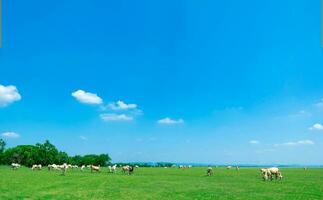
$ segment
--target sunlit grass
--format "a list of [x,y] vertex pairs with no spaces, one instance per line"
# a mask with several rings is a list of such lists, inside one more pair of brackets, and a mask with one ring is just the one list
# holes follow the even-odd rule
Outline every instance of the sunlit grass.
[[16,171],[11,170],[8,166],[0,166],[0,172],[1,176],[0,181],[0,199],[130,199],[173,199],[251,199],[287,199],[294,200],[301,199],[307,200],[312,199],[323,200],[323,169],[310,169],[306,170],[300,169],[281,169],[284,176],[284,181],[262,181],[258,169],[240,169],[240,171],[218,168],[214,170],[214,176],[210,177],[205,176],[206,172],[206,168],[177,169],[178,168],[139,168],[130,176],[122,174],[119,169],[118,174],[113,174],[107,173],[107,169],[103,169],[101,173],[92,173],[88,170],[83,172],[77,169],[69,170],[65,176],[60,175],[60,172],[50,171],[46,169],[39,171],[33,171],[27,168],[22,168]]

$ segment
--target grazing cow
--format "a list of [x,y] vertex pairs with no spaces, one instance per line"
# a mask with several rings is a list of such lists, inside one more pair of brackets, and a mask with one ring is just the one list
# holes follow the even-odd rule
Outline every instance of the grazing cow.
[[110,173],[116,173],[117,169],[117,165],[116,164],[112,166],[108,166],[108,169]]
[[53,165],[48,165],[48,169],[49,171],[52,170],[61,170],[60,165],[52,164]]
[[129,175],[133,173],[134,169],[134,167],[133,166],[125,165],[127,166],[123,166],[122,169],[123,173],[127,173]]
[[240,170],[239,166],[236,166],[236,170],[239,171]]
[[112,172],[115,173],[117,172],[117,165],[116,164],[112,166]]
[[52,170],[52,169],[56,168],[56,165],[54,164],[49,164],[48,167],[48,171]]
[[11,166],[13,170],[16,170],[21,167],[21,165],[17,163],[12,163]]
[[100,172],[100,164],[99,166],[91,165],[91,174],[93,171]]
[[69,168],[76,169],[78,168],[78,165],[71,165],[71,167]]
[[139,166],[137,165],[135,165],[135,168],[139,168]]
[[122,166],[122,172],[125,173],[129,171],[129,165],[125,165],[127,166]]
[[207,176],[212,176],[213,175],[213,171],[212,167],[208,167],[207,170]]
[[264,169],[260,169],[260,170],[262,174],[263,180],[269,180],[267,179],[273,180],[273,176],[275,176],[276,181],[277,179],[281,180],[283,177],[280,171],[277,167],[272,167],[270,168]]
[[40,164],[38,165],[32,165],[32,168],[31,168],[34,172],[35,169],[40,170],[42,169],[42,165]]
[[302,169],[306,170],[309,168],[305,167]]
[[80,169],[81,169],[82,172],[86,167],[85,165],[84,165],[82,165]]
[[227,166],[226,169],[231,169],[233,167],[231,166]]
[[67,164],[65,163],[61,165],[58,165],[58,169],[62,171],[62,175],[65,175],[68,168],[69,168]]

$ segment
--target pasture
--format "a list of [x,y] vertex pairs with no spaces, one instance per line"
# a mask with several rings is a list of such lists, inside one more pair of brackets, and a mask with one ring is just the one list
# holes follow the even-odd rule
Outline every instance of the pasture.
[[214,175],[210,177],[205,176],[206,172],[206,168],[192,168],[188,169],[168,168],[143,168],[135,169],[134,175],[123,175],[119,167],[117,174],[108,173],[107,168],[103,168],[101,173],[91,173],[89,169],[83,172],[78,169],[68,170],[66,176],[61,176],[59,171],[48,171],[46,167],[39,171],[32,171],[31,169],[23,167],[15,171],[6,166],[0,166],[0,199],[100,199],[150,199],[154,200],[165,199],[175,200],[180,199],[218,199],[222,200],[233,199],[246,199],[244,200],[257,199],[266,200],[273,199],[278,200],[282,199],[297,200],[323,200],[323,169],[281,169],[284,177],[284,181],[262,181],[259,170],[255,168],[242,168],[238,171],[233,169],[229,170],[222,168],[214,168]]

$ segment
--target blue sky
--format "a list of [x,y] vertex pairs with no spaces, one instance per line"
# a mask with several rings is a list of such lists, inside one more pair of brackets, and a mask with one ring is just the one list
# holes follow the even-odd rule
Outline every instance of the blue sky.
[[71,154],[109,153],[114,161],[158,161],[215,163],[292,164],[323,164],[323,138],[323,50],[321,46],[321,2],[299,1],[211,1],[109,1],[82,1],[78,0],[49,2],[37,0],[24,1],[3,1],[3,46],[0,50],[0,134],[7,142],[9,147],[20,144],[33,144],[48,139],[60,148]]

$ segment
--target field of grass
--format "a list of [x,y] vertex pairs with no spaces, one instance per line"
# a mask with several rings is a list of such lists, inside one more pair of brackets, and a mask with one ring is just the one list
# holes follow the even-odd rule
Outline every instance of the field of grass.
[[305,171],[302,169],[281,169],[285,180],[281,181],[262,181],[258,169],[248,168],[243,168],[239,171],[220,168],[215,169],[212,177],[205,176],[206,168],[176,169],[178,168],[140,168],[135,171],[133,175],[123,175],[120,171],[116,174],[111,174],[107,173],[107,169],[103,169],[101,173],[95,173],[91,174],[89,170],[82,172],[76,169],[68,171],[65,177],[59,174],[61,172],[49,171],[46,169],[39,171],[33,171],[27,168],[21,168],[16,171],[11,170],[8,166],[0,166],[0,200],[13,199],[119,199],[150,199],[154,200],[165,199],[175,200],[180,199],[241,199],[250,200],[259,199],[264,200],[268,199],[310,200],[314,199],[323,200],[323,169],[309,169]]

